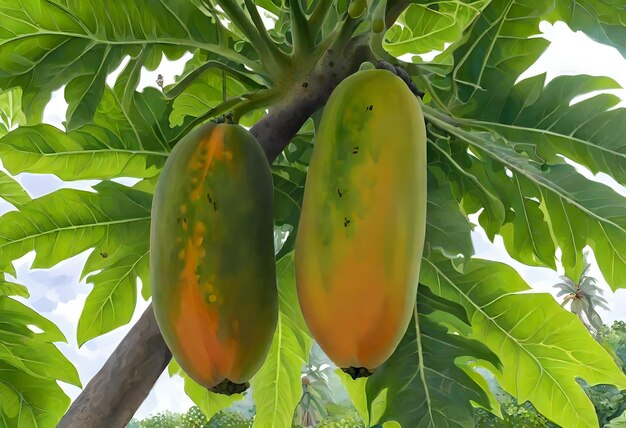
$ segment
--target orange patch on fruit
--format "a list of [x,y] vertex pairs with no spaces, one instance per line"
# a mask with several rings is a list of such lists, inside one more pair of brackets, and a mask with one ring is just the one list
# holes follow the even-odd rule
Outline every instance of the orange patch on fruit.
[[[202,238],[206,231],[206,226],[199,221],[194,226],[192,235],[188,238],[185,250],[185,262],[179,277],[178,288],[180,292],[179,308],[174,315],[174,321],[176,336],[180,342],[179,347],[184,355],[183,361],[188,362],[193,369],[187,373],[197,381],[207,387],[212,387],[228,377],[234,357],[235,348],[233,339],[226,339],[217,336],[222,321],[220,317],[220,308],[215,293],[215,302],[205,302],[206,284],[200,284],[199,277],[197,271],[204,251],[201,247]],[[188,366],[182,368],[188,370]]]

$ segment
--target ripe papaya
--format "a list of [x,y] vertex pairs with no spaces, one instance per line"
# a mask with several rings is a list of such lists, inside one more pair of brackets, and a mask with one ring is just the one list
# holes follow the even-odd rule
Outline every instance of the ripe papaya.
[[278,300],[276,282],[272,217],[273,185],[269,164],[259,144],[251,134],[239,125],[206,123],[181,139],[170,154],[158,180],[152,205],[150,271],[153,307],[156,319],[165,341],[179,365],[194,380],[207,388],[229,394],[247,389],[246,383],[262,364],[268,351],[276,325]]
[[396,348],[407,328],[415,305],[421,257],[424,245],[426,204],[426,138],[424,117],[418,102],[403,80],[387,70],[362,70],[343,80],[332,93],[325,108],[315,137],[313,152],[306,180],[303,204],[296,242],[296,279],[299,301],[306,321],[313,335],[331,360],[354,377],[366,376],[387,359]]

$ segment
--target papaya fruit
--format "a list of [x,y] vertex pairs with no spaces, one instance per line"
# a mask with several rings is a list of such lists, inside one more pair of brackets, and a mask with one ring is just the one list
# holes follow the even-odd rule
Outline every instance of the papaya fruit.
[[400,341],[410,321],[415,303],[424,241],[426,218],[426,137],[424,117],[416,98],[403,80],[387,70],[361,70],[342,81],[332,93],[325,107],[315,136],[312,156],[305,184],[304,196],[295,249],[296,281],[300,305],[311,332],[330,359],[353,377],[367,376],[390,356]]
[[151,214],[150,272],[153,308],[158,325],[165,341],[179,365],[193,380],[209,389],[228,394],[245,390],[249,379],[258,371],[266,356],[276,327],[278,298],[277,294],[273,232],[273,183],[268,162],[259,144],[251,134],[239,125],[206,123],[178,141],[167,160],[156,185]]

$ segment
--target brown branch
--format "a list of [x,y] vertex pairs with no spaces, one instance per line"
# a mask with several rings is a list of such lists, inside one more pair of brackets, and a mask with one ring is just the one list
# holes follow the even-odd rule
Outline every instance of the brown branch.
[[[158,329],[151,304],[120,344],[102,368],[87,385],[80,395],[72,404],[58,426],[62,428],[107,428],[124,427],[133,416],[170,360],[171,355]],[[337,84],[346,77],[355,72],[363,61],[373,59],[367,46],[351,46],[347,52],[334,52],[331,48],[326,52],[308,76],[295,83],[287,98],[270,110],[268,114],[251,129],[252,134],[258,139],[270,162],[275,159],[299,130],[309,116],[324,104]]]
[[140,406],[171,359],[171,354],[160,334],[151,305],[118,346],[101,369],[91,380],[60,421],[58,428],[83,428],[87,427],[104,428],[125,427]]

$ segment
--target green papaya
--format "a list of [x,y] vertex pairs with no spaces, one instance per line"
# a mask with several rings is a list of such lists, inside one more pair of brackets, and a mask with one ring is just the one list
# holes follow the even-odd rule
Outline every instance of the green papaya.
[[417,100],[403,80],[387,70],[362,70],[348,77],[337,86],[324,109],[314,142],[314,147],[306,181],[295,255],[297,288],[301,307],[308,326],[323,350],[335,363],[354,377],[365,376],[383,363],[397,347],[410,321],[416,300],[420,264],[424,243],[426,212],[426,137],[424,117]]
[[277,295],[272,218],[273,186],[269,164],[259,144],[251,134],[239,125],[206,123],[190,133],[177,144],[168,158],[157,183],[152,208],[150,269],[153,307],[157,322],[166,343],[182,369],[198,383],[217,392],[240,392],[251,377],[259,369],[267,354],[277,322]]

